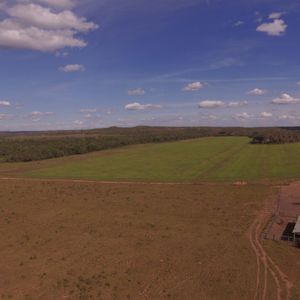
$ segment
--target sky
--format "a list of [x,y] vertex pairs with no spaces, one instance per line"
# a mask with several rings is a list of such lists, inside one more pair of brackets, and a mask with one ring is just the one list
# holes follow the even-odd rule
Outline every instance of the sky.
[[114,126],[128,127],[141,125],[158,126],[300,126],[300,4],[298,0],[104,0],[0,0],[0,131],[50,130],[98,128]]

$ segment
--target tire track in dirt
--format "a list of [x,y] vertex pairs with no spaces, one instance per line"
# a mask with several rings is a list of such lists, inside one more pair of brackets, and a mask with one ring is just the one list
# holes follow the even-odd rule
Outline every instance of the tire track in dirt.
[[[247,234],[249,241],[254,252],[256,256],[257,271],[256,278],[256,285],[254,299],[257,300],[261,299],[264,300],[270,299],[268,297],[268,273],[273,278],[276,285],[276,294],[277,300],[283,300],[281,299],[291,300],[291,290],[293,285],[288,279],[288,278],[276,263],[272,259],[266,252],[263,247],[261,241],[261,234],[264,226],[269,218],[271,214],[272,209],[268,202],[263,211],[259,214],[255,220],[251,225]],[[261,274],[262,269],[264,269],[263,280]]]
[[260,282],[261,264],[259,257],[259,252],[256,247],[253,236],[253,232],[255,231],[254,227],[255,229],[256,222],[252,223],[247,234],[252,248],[256,256],[256,265],[257,269],[256,276],[256,283],[255,294],[254,299],[258,299],[259,294]]

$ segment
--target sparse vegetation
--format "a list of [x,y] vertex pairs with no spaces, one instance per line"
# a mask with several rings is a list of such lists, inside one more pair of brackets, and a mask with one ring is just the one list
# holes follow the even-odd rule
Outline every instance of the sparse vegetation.
[[[1,238],[0,243],[1,293],[6,296],[12,295],[14,299],[61,299],[65,297],[72,299],[138,299],[142,297],[155,299],[252,299],[255,291],[255,279],[256,270],[255,257],[244,234],[271,188],[263,185],[234,186],[226,184],[212,185],[167,185],[163,186],[139,185],[105,185],[89,183],[62,183],[2,181],[0,193],[0,218]],[[3,220],[15,212],[15,217],[8,225]],[[24,231],[30,236],[30,241],[20,245],[24,240]]]

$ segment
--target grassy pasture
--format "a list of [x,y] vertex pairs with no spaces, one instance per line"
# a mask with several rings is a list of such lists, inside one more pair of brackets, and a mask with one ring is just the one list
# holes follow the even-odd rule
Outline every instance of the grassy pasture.
[[41,178],[68,178],[102,180],[162,181],[197,181],[204,180],[221,181],[273,179],[285,179],[300,178],[300,144],[268,145],[251,145],[248,138],[242,137],[212,137],[201,139],[160,144],[140,145],[102,152],[97,155],[85,155],[80,159],[71,161],[67,158],[47,168],[47,163],[40,165],[38,169],[27,172],[26,176]]

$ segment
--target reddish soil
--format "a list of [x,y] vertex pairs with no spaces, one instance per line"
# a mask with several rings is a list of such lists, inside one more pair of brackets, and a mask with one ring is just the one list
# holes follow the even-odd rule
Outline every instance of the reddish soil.
[[289,300],[291,299],[293,284],[279,266],[271,257],[265,250],[262,244],[262,232],[265,225],[272,215],[276,204],[271,197],[266,202],[264,210],[259,214],[253,223],[250,227],[247,235],[249,239],[252,248],[255,254],[257,259],[256,290],[254,298],[255,299],[267,300],[270,299],[270,295],[268,295],[268,290],[270,290],[270,278],[275,282],[275,289],[274,299],[281,300]]
[[[88,299],[179,299],[252,299],[256,293],[257,259],[261,270],[266,264],[276,272],[261,248],[257,238],[264,219],[257,220],[251,232],[258,258],[255,255],[246,236],[246,232],[260,210],[264,201],[271,192],[271,188],[263,185],[253,185],[237,186],[225,184],[211,185],[182,185],[96,184],[92,182],[67,182],[12,180],[0,180],[0,298],[25,300]],[[274,290],[271,282],[265,289],[260,289],[259,295],[264,294],[267,299],[273,299]],[[285,287],[277,271],[280,288],[279,292],[283,295]]]
[[288,185],[282,186],[279,194],[277,204],[270,229],[268,232],[266,237],[269,239],[280,240],[283,232],[288,222],[295,222],[300,214],[300,182],[295,182]]

